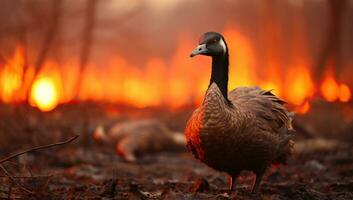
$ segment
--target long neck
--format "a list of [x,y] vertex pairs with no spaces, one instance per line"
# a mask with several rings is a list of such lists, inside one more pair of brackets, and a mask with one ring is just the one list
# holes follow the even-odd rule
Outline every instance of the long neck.
[[212,57],[212,70],[210,82],[209,87],[213,82],[216,83],[221,92],[225,99],[226,100],[229,102],[228,97],[228,77],[229,65],[228,50],[224,55],[220,56],[216,56]]

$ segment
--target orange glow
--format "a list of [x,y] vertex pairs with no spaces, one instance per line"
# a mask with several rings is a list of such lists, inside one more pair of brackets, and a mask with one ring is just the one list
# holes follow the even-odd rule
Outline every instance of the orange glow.
[[280,96],[283,96],[283,83],[281,78],[281,74],[278,66],[275,62],[269,61],[270,62],[268,66],[266,68],[265,80],[261,80],[258,84],[254,83],[257,85],[258,85],[264,89],[268,90],[272,90],[273,94]]
[[35,105],[42,111],[49,111],[53,109],[58,105],[59,101],[57,91],[57,89],[53,80],[48,77],[44,77],[36,80],[33,85],[31,92],[31,97],[33,101],[34,105]]
[[308,112],[310,109],[310,105],[308,101],[305,101],[304,104],[301,105],[295,108],[296,113],[300,114],[304,114]]
[[247,86],[252,85],[257,82],[257,78],[255,74],[256,70],[255,69],[255,61],[253,49],[249,39],[244,36],[233,28],[227,27],[224,32],[224,36],[227,40],[228,48],[230,53],[229,58],[232,62],[230,62],[230,71],[229,88],[233,88],[241,86]]
[[[190,59],[189,55],[191,51],[195,46],[195,42],[189,37],[187,33],[184,33],[179,35],[178,41],[178,45],[175,51],[175,55],[173,56],[167,73],[168,77],[167,82],[165,83],[168,87],[165,89],[169,92],[166,92],[167,104],[173,108],[177,108],[192,102],[193,97],[197,96],[198,92],[197,88],[204,75],[203,71],[207,71],[207,66],[201,66],[197,63],[201,59]],[[204,87],[203,91],[206,89]]]

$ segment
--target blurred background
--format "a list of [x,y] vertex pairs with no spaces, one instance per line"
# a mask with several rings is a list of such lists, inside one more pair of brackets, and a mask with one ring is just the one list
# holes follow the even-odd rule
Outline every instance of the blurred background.
[[[353,78],[353,0],[149,0],[0,0],[0,157],[4,158],[20,150],[66,140],[75,135],[81,135],[76,141],[54,149],[45,149],[15,157],[10,160],[0,160],[0,198],[47,199],[114,199],[234,199],[236,194],[227,194],[229,177],[223,173],[216,172],[195,160],[185,147],[184,129],[186,123],[194,109],[201,103],[209,82],[211,70],[210,58],[200,56],[192,59],[188,56],[198,43],[199,38],[205,31],[216,31],[223,34],[228,45],[230,54],[230,66],[229,89],[241,86],[260,86],[265,89],[270,89],[286,101],[290,110],[296,113],[293,124],[297,132],[295,136],[295,155],[289,160],[288,165],[278,170],[270,170],[261,190],[263,199],[353,199],[352,189],[353,181]],[[253,181],[251,173],[246,173],[239,181],[239,199],[255,199],[246,189]]]
[[198,105],[201,101],[208,84],[210,73],[210,59],[201,57],[190,59],[189,54],[196,45],[200,35],[207,31],[215,31],[223,33],[229,46],[230,56],[230,89],[239,86],[258,85],[266,89],[274,89],[274,92],[289,102],[298,113],[309,112],[311,100],[317,98],[330,102],[349,102],[352,96],[353,52],[353,0],[266,0],[262,1],[252,0],[245,1],[235,0],[206,1],[202,0],[80,0],[76,1],[60,0],[1,0],[0,17],[0,100],[6,104],[21,103],[25,102],[44,111],[49,111],[61,104],[84,101],[109,102],[141,108],[159,106],[177,108],[187,105]]

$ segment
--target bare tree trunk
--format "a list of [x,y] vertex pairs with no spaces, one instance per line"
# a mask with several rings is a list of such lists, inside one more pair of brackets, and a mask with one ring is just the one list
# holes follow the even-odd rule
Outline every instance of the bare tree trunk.
[[[34,65],[34,75],[29,85],[31,87],[38,74],[44,63],[48,53],[50,50],[52,46],[52,44],[56,34],[59,27],[59,21],[62,11],[62,1],[60,0],[53,0],[52,3],[52,7],[51,11],[52,13],[51,18],[49,22],[49,26],[47,31],[44,37],[43,43],[41,48],[37,59]],[[27,101],[28,99],[29,101],[30,97],[31,88],[29,88],[27,92]]]
[[26,92],[31,88],[27,88],[28,85],[26,83],[26,73],[29,68],[28,58],[27,37],[27,27],[23,24],[22,24],[19,31],[19,41],[22,46],[23,50],[23,54],[24,60],[23,67],[23,71],[21,79],[22,84],[19,90],[18,94],[20,97],[21,101],[27,99],[25,98],[29,95],[26,96],[27,93]]
[[316,79],[319,80],[321,79],[325,68],[328,65],[334,66],[336,70],[336,73],[339,73],[341,67],[340,58],[340,38],[341,34],[343,17],[345,8],[347,4],[347,0],[327,0],[329,8],[329,26],[328,35],[324,45],[318,59],[317,68],[316,66],[317,71],[317,75]]
[[18,94],[21,95],[21,101],[23,97],[25,100],[26,98],[26,91],[29,89],[25,87],[28,85],[24,83],[26,82],[26,73],[29,67],[28,59],[28,55],[27,50],[28,52],[27,34],[28,28],[27,30],[27,25],[25,24],[26,11],[26,6],[24,1],[21,1],[21,4],[23,11],[25,14],[22,15],[20,19],[20,23],[18,31],[18,39],[23,49],[24,62],[23,65],[23,71],[21,79],[22,84],[19,90]]
[[85,17],[85,22],[82,34],[83,34],[82,41],[81,53],[79,63],[79,72],[77,80],[74,89],[74,94],[76,95],[76,99],[78,98],[83,78],[83,75],[85,71],[91,52],[92,45],[93,39],[93,32],[95,25],[95,18],[96,14],[97,0],[87,0],[86,6]]

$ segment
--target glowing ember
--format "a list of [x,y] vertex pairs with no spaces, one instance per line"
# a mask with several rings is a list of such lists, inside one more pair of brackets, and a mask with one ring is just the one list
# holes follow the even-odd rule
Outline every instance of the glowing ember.
[[57,92],[57,88],[56,88],[53,80],[48,77],[44,77],[37,79],[34,83],[31,92],[31,98],[33,101],[34,105],[38,107],[41,111],[49,111],[53,109],[58,105],[59,101]]

